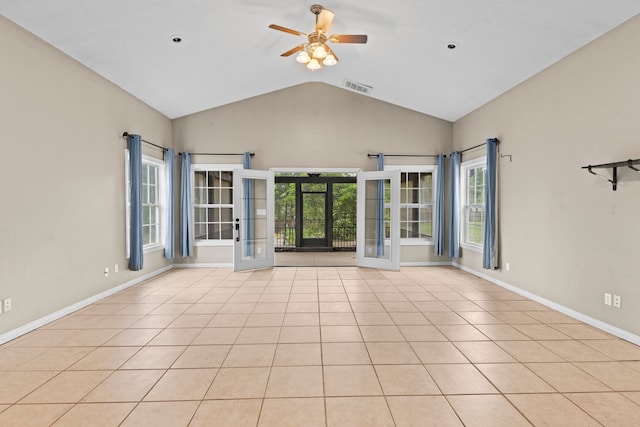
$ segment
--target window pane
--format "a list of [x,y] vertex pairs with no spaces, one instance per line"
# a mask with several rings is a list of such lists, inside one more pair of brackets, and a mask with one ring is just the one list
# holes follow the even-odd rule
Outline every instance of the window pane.
[[207,191],[208,197],[207,203],[210,204],[218,204],[220,203],[219,196],[219,189],[210,189]]
[[221,208],[220,211],[220,220],[224,222],[232,222],[233,220],[233,209],[231,208]]
[[206,211],[208,211],[208,221],[211,222],[219,222],[220,218],[219,217],[219,208],[210,208]]
[[205,189],[203,188],[195,188],[194,191],[194,203],[197,204],[206,204],[207,201],[205,197]]
[[401,188],[401,192],[400,203],[402,204],[409,203],[408,198],[408,190],[405,188]]
[[150,207],[148,206],[143,206],[142,209],[142,221],[143,225],[148,225],[150,222]]
[[407,176],[407,187],[410,188],[417,188],[419,184],[419,173],[408,173]]
[[219,190],[221,193],[220,198],[220,202],[217,203],[226,204],[233,204],[233,189],[225,189],[227,188]]
[[422,173],[420,177],[420,193],[421,191],[420,199],[420,203],[433,203],[433,192],[432,187],[433,189],[432,174],[430,173]]
[[150,235],[149,227],[145,226],[144,225],[142,230],[143,232],[143,245],[149,245]]
[[408,222],[407,227],[408,233],[408,237],[415,238],[421,237],[419,232],[420,226],[419,228],[420,223],[416,221],[411,221],[413,222]]
[[233,172],[229,171],[222,171],[224,172],[220,172],[220,187],[226,188],[231,187],[232,187],[233,179]]
[[468,172],[468,186],[471,187],[475,186],[476,184],[475,173],[475,169],[469,169]]
[[432,206],[428,206],[420,209],[420,221],[423,222],[431,222],[432,220],[432,212],[433,208]]
[[148,244],[154,244],[158,243],[157,234],[157,226],[155,225],[153,225],[149,227],[149,239]]
[[221,225],[221,229],[220,233],[221,239],[225,239],[229,240],[233,238],[233,224],[231,223],[222,223]]
[[220,176],[220,172],[216,171],[209,171],[207,174],[207,186],[210,187],[219,187]]
[[408,211],[408,218],[406,218],[410,221],[418,221],[419,219],[419,209],[417,208],[409,208]]
[[391,191],[390,186],[391,188],[391,182],[389,179],[385,179],[384,182],[384,198],[385,204],[389,204],[391,199],[390,200]]
[[156,204],[157,202],[157,193],[158,187],[156,186],[150,186],[148,192],[149,190],[149,203],[152,204]]
[[219,231],[219,224],[209,224],[208,227],[208,238],[211,239],[219,240],[220,236]]
[[206,185],[206,171],[195,171],[194,174],[194,187],[205,187]]
[[196,207],[194,210],[194,222],[198,223],[199,222],[206,222],[206,209],[204,208],[200,208]]
[[431,222],[425,222],[420,224],[420,232],[423,238],[424,237],[433,237],[432,224]]
[[206,239],[207,235],[206,234],[206,224],[204,223],[195,223],[194,225],[194,229],[195,239]]
[[158,167],[149,165],[148,167],[149,179],[149,184],[154,185],[155,185],[157,181],[156,176],[157,178],[157,168]]

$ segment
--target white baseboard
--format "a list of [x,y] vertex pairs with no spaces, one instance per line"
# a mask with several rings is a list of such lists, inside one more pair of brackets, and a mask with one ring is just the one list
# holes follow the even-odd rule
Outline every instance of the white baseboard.
[[176,268],[233,268],[233,263],[189,263],[187,264],[174,264],[175,269]]
[[451,266],[453,262],[450,261],[446,262],[401,262],[400,265],[402,267],[414,267],[412,266],[419,267],[440,266]]
[[601,321],[549,300],[490,276],[474,270],[454,262],[453,261],[452,265],[462,270],[493,283],[555,310],[561,313],[625,340],[634,344],[640,346],[640,336],[634,334],[622,329]]
[[54,321],[114,294],[172,269],[174,266],[170,265],[144,275],[125,283],[109,289],[98,294],[81,301],[38,319],[11,331],[0,335],[0,345],[10,341],[18,337]]

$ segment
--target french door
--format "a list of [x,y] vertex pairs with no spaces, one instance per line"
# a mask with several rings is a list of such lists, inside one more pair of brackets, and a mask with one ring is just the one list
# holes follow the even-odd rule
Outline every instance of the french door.
[[235,214],[234,229],[234,271],[241,271],[272,267],[274,262],[274,172],[246,169],[234,170],[234,210]]
[[400,266],[400,175],[399,171],[380,171],[376,172],[359,172],[357,178],[357,266],[391,270],[399,270]]

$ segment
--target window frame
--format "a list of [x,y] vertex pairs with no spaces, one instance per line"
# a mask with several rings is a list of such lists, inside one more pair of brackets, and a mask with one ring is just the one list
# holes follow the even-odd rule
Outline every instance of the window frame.
[[483,184],[486,192],[486,156],[482,156],[462,163],[460,167],[460,199],[460,231],[461,235],[460,242],[460,246],[471,251],[482,253],[483,251],[483,242],[477,243],[468,241],[468,223],[467,219],[468,215],[469,207],[482,206],[485,213],[485,222],[486,220],[486,206],[485,201],[480,205],[473,203],[468,203],[468,171],[473,169],[484,168],[485,172],[485,179]]
[[[158,219],[157,224],[159,241],[156,243],[143,245],[143,253],[149,253],[165,249],[166,235],[166,189],[165,162],[160,159],[143,154],[142,157],[142,165],[150,165],[157,168],[156,186],[157,190]],[[125,192],[126,220],[125,233],[126,258],[130,258],[130,211],[131,207],[130,198],[130,180],[129,161],[130,157],[129,150],[125,148]]]
[[[437,165],[385,165],[384,170],[394,171],[396,170],[401,172],[401,186],[403,174],[414,173],[432,173],[432,186],[431,190],[432,198],[432,202],[425,204],[417,203],[419,204],[409,204],[400,202],[400,208],[401,210],[408,205],[416,205],[420,210],[422,206],[431,206],[432,208],[431,222],[432,226],[432,236],[428,238],[420,237],[400,237],[400,246],[422,246],[435,245],[433,233],[437,226],[436,221],[437,198],[436,195],[437,184],[439,177]],[[388,209],[389,205],[385,203],[385,207]]]
[[[192,199],[191,214],[193,219],[194,237],[193,243],[195,246],[214,247],[232,247],[234,244],[234,240],[233,236],[229,239],[219,239],[215,240],[211,239],[196,239],[195,232],[196,223],[195,219],[196,205],[195,190],[196,186],[195,177],[195,172],[206,172],[211,171],[216,172],[228,172],[233,174],[235,170],[244,169],[243,164],[191,164],[191,174],[192,182],[191,191]],[[236,218],[234,206],[233,202],[229,204],[208,204],[204,206],[212,206],[228,208],[232,208],[232,219]],[[231,187],[233,198],[235,198],[237,190],[233,188],[233,182]]]

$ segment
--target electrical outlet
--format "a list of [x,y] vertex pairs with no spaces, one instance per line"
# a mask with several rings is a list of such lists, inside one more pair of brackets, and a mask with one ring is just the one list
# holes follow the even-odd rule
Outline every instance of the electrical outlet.
[[105,267],[104,272],[104,277],[109,277],[109,268],[107,267]]
[[118,264],[115,264],[114,268],[114,272],[117,273],[119,272],[119,268]]
[[3,300],[3,311],[6,312],[12,310],[12,300],[11,298],[7,298]]
[[605,293],[604,296],[604,304],[610,306],[612,305],[612,294],[608,293]]
[[621,308],[621,297],[618,295],[613,295],[613,306],[617,308]]
[[508,273],[510,270],[510,264],[508,261],[505,265],[505,268]]

